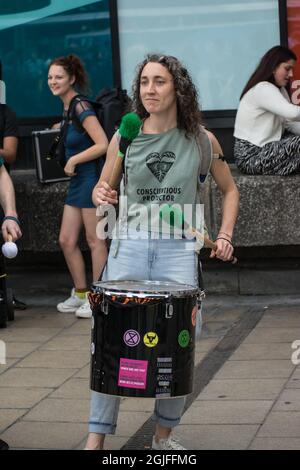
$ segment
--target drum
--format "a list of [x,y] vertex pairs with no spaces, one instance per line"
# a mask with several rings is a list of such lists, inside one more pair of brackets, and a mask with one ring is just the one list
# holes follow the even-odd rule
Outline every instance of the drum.
[[183,396],[192,393],[194,364],[196,319],[198,307],[198,289],[187,285],[165,282],[139,281],[108,281],[94,283],[89,296],[92,312],[91,375],[91,389],[105,394],[132,397],[145,397],[162,398]]

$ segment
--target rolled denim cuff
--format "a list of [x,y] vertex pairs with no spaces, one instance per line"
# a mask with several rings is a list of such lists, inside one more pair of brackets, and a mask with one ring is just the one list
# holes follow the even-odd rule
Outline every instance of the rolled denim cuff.
[[89,422],[89,426],[88,428],[90,433],[105,434],[115,434],[116,430],[116,425],[111,424],[101,423]]

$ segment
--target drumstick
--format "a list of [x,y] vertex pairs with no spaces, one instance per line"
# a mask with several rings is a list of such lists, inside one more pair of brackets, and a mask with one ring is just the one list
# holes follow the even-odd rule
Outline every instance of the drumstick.
[[142,122],[140,118],[137,114],[132,112],[133,113],[128,113],[122,118],[120,126],[119,131],[121,138],[120,138],[118,154],[114,163],[113,169],[108,182],[110,186],[114,189],[117,187],[119,181],[122,168],[123,159],[126,153],[128,147],[137,136],[139,132]]
[[[211,240],[207,235],[203,235],[200,231],[190,226],[185,220],[182,211],[178,208],[173,206],[167,205],[163,205],[160,210],[160,217],[174,227],[176,219],[180,221],[181,227],[183,226],[184,229],[190,231],[194,236],[194,237],[203,242],[205,247],[209,248],[215,251],[218,249],[217,244]],[[233,264],[237,264],[237,258],[233,255],[229,261]],[[173,217],[170,215],[173,214]]]

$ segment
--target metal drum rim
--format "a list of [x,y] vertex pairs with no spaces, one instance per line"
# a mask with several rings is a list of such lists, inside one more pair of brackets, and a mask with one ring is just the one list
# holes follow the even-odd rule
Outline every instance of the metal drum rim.
[[[157,281],[141,280],[137,281],[131,280],[112,280],[110,281],[100,281],[92,283],[92,289],[97,287],[101,289],[101,293],[106,296],[118,295],[124,297],[150,297],[161,298],[178,297],[195,296],[199,294],[199,288],[194,286],[172,282],[164,281]],[[128,289],[122,290],[120,289],[106,288],[102,284],[125,283],[131,283],[129,282],[143,284],[146,286],[149,285],[153,286],[161,284],[172,287],[172,286],[185,287],[186,289],[170,291],[157,291],[153,290],[146,291],[142,289]]]

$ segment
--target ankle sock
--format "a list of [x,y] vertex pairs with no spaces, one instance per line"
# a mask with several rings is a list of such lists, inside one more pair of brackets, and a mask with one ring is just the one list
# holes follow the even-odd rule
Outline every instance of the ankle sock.
[[89,291],[85,289],[75,289],[75,294],[79,299],[84,300],[86,297],[86,295]]

